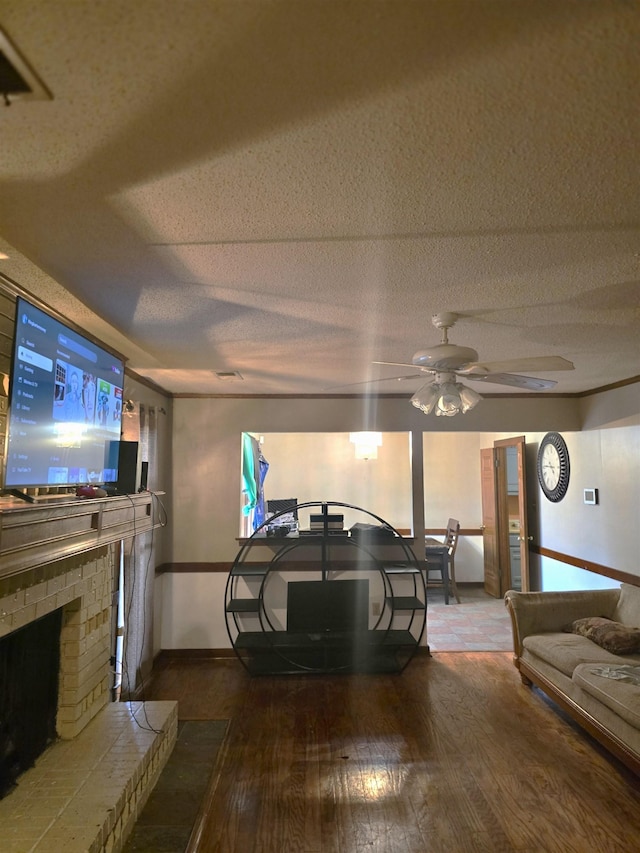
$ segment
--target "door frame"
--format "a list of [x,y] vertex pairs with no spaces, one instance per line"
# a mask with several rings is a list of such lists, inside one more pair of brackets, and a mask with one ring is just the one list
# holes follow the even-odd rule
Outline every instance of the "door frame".
[[494,441],[493,446],[495,473],[495,511],[500,584],[500,596],[504,594],[511,585],[511,571],[509,517],[509,509],[507,489],[507,447],[516,447],[517,454],[519,542],[521,567],[521,591],[530,591],[529,556],[529,537],[528,533],[525,453],[526,437],[522,435]]
[[496,598],[500,598],[501,582],[501,559],[498,548],[499,542],[497,523],[496,450],[491,448],[481,448],[480,453],[481,485],[482,533],[484,572],[484,589],[487,594]]

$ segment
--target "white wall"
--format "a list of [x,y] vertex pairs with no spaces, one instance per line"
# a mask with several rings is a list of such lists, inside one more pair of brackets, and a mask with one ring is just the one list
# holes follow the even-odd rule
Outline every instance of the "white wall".
[[[481,494],[479,461],[481,448],[492,446],[494,438],[475,432],[441,433],[429,432],[423,434],[425,528],[444,528],[449,517],[459,520],[463,528],[480,528],[482,521]],[[456,578],[458,582],[482,582],[484,573],[482,537],[460,537],[455,558]]]
[[[626,426],[580,432],[562,432],[570,455],[570,479],[567,494],[559,503],[550,503],[537,488],[538,529],[533,531],[540,546],[632,573],[640,575],[640,426]],[[584,488],[598,488],[599,502],[596,506],[584,504]],[[526,437],[528,441],[542,439],[540,434]]]
[[[640,383],[583,398],[580,402],[582,431],[563,433],[570,455],[571,468],[569,489],[564,499],[556,505],[546,501],[538,490],[539,526],[538,531],[540,546],[640,576]],[[558,589],[607,586],[610,582],[574,567],[561,564],[549,558],[542,558],[540,567],[541,589]],[[584,504],[584,488],[598,488],[599,500],[597,505]]]
[[429,433],[422,436],[424,458],[425,524],[426,528],[445,527],[448,517],[457,518],[463,527],[480,527],[482,520],[479,463],[481,448],[492,446],[493,439],[485,438],[483,433]]
[[[355,446],[350,440],[349,433],[263,433],[262,453],[270,465],[264,484],[265,500],[294,497],[301,503],[308,501],[336,501],[360,507],[381,517],[395,528],[410,529],[412,522],[412,495],[410,434],[406,432],[385,432],[376,459],[355,459]],[[346,529],[355,521],[364,521],[361,515],[343,509]]]
[[528,421],[539,429],[580,429],[578,403],[574,400],[529,398],[518,401],[501,398],[487,399],[470,413],[450,419],[427,417],[409,404],[408,399],[382,399],[373,413],[359,399],[321,398],[304,399],[200,398],[179,398],[174,400],[172,453],[174,477],[172,512],[174,541],[172,560],[178,562],[233,561],[237,548],[241,464],[240,453],[240,435],[243,430],[258,435],[268,433],[331,433],[373,429],[385,432],[408,431],[412,433],[412,481],[413,513],[416,531],[424,528],[424,509],[422,463],[422,432],[451,433],[492,432],[494,423],[499,424],[501,434],[524,434]]
[[[479,448],[491,446],[495,437],[526,435],[529,500],[540,545],[640,575],[637,555],[640,551],[639,487],[640,385],[581,399],[557,399],[553,397],[488,398],[469,414],[446,420],[425,416],[403,399],[381,399],[373,412],[357,399],[174,399],[173,460],[174,486],[170,510],[173,528],[172,562],[232,562],[238,550],[240,475],[240,433],[345,432],[367,429],[412,432],[412,505],[415,528],[442,527],[450,515],[459,517],[463,526],[480,526]],[[228,647],[223,611],[226,575],[218,573],[165,574],[158,583],[162,592],[162,648]],[[541,500],[535,474],[537,443],[547,430],[562,432],[571,452],[572,477],[567,497],[557,505]],[[481,547],[473,538],[460,543],[456,562],[457,576],[461,581],[481,579]],[[601,503],[595,508],[582,504],[582,488],[592,485],[600,489]],[[563,583],[562,568],[554,570],[554,583]],[[608,463],[610,449],[614,450],[612,463]]]

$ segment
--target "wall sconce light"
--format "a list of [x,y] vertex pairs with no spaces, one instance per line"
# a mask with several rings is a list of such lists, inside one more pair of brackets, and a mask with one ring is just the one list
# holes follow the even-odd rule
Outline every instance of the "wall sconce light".
[[382,432],[372,432],[364,431],[358,432],[350,433],[350,440],[355,446],[355,458],[367,460],[372,459],[377,459],[378,449],[382,444]]
[[465,413],[475,407],[482,398],[475,391],[461,383],[455,381],[455,375],[450,373],[436,374],[436,381],[423,386],[417,391],[411,399],[411,403],[426,414],[430,413],[435,410],[437,416],[452,417],[460,412]]

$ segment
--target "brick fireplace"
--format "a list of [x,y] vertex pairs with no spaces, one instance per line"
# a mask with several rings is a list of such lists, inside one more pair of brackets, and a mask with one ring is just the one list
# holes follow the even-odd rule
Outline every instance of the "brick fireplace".
[[111,620],[113,577],[117,545],[108,546],[29,570],[0,581],[0,636],[4,636],[57,609],[62,609],[57,734],[64,739],[70,739],[76,736],[110,699]]
[[[103,517],[105,507],[84,506],[80,514],[76,506],[21,509],[13,514],[0,511],[0,570],[4,565],[5,575],[0,575],[0,639],[44,616],[61,609],[59,682],[56,721],[57,740],[17,779],[17,785],[0,802],[3,853],[63,850],[67,853],[117,851],[122,846],[173,747],[177,731],[177,703],[124,703],[112,701],[112,658],[114,643],[113,599],[122,535],[131,523],[137,532],[154,524],[143,504],[128,506],[122,516],[116,500],[111,517]],[[61,558],[45,560],[48,556],[67,551]],[[140,518],[125,519],[137,511]]]

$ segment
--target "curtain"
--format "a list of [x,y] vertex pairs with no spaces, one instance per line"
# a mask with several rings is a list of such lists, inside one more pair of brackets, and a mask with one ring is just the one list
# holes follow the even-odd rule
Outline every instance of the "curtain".
[[263,485],[269,466],[261,451],[260,444],[256,438],[248,433],[242,433],[242,491],[245,497],[245,503],[243,507],[243,513],[247,518],[249,527],[252,533],[265,520]]
[[[153,663],[153,600],[155,565],[153,557],[154,541],[154,530],[142,534],[138,534],[123,544],[122,576],[124,589],[122,597],[124,642],[123,647],[122,686],[122,698],[135,699],[143,696],[145,681],[150,675]],[[139,451],[141,461],[148,463],[148,488],[153,492],[157,481],[157,412],[155,407],[141,404],[137,407]]]
[[264,481],[269,470],[269,464],[259,449],[258,468],[258,497],[254,513],[253,526],[254,531],[265,521]]

